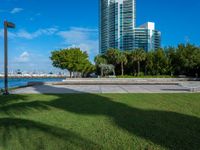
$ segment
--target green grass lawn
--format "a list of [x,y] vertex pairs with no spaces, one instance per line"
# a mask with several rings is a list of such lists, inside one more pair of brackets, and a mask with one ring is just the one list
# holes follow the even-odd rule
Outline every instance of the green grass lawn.
[[200,150],[200,94],[67,94],[65,95],[11,95],[7,97],[0,96],[0,150],[41,150],[45,149],[50,150],[66,150],[89,149],[93,150],[104,149],[109,150],[113,149],[126,150],[155,150],[159,149],[188,150]]

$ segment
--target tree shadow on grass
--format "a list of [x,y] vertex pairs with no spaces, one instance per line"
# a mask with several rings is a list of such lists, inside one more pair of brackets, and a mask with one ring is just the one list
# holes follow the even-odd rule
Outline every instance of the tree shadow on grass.
[[103,96],[90,94],[88,95],[81,95],[80,94],[78,98],[77,95],[66,96],[62,95],[59,96],[59,99],[53,101],[49,101],[47,105],[58,108],[75,113],[85,115],[102,115],[106,116],[111,117],[115,125],[121,128],[126,130],[130,133],[146,139],[151,141],[154,143],[169,149],[178,149],[182,150],[187,149],[199,150],[200,146],[200,118],[195,117],[182,114],[174,112],[161,111],[151,110],[145,110],[132,107],[122,103],[112,101],[106,97],[101,97]]
[[[123,129],[134,135],[138,136],[166,148],[171,149],[186,150],[190,149],[195,150],[199,150],[200,146],[200,118],[174,112],[151,110],[147,110],[131,107],[125,104],[114,101],[105,96],[101,95],[93,94],[71,94],[65,95],[59,94],[61,95],[56,95],[56,99],[49,101],[42,101],[39,99],[35,101],[31,102],[17,103],[12,106],[4,107],[4,111],[8,112],[16,109],[20,111],[32,108],[39,109],[46,109],[49,107],[53,107],[67,111],[83,115],[103,115],[112,118],[114,124]],[[35,86],[35,88],[41,93],[43,92]],[[55,91],[59,89],[54,87]],[[65,88],[61,90],[66,90]]]
[[[80,149],[100,149],[100,146],[99,146],[93,142],[85,139],[79,136],[79,135],[67,130],[49,125],[34,121],[24,119],[10,118],[1,118],[0,121],[0,146],[6,148],[4,149],[9,149],[9,146],[14,147],[16,147],[16,149],[50,149],[60,149],[65,148],[66,150],[66,147],[71,146],[71,148]],[[64,145],[60,145],[60,141],[61,139],[63,144]],[[18,146],[16,141],[20,142],[20,146],[19,144]],[[14,146],[9,144],[17,144]],[[31,138],[35,136],[37,138]],[[56,141],[59,141],[59,143],[56,143]]]

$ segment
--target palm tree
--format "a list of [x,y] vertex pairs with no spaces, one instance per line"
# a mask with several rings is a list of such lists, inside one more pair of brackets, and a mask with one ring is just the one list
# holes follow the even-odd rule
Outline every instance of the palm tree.
[[122,77],[124,74],[124,64],[125,66],[128,62],[126,55],[125,56],[124,52],[119,52],[117,56],[117,64],[120,64],[121,66],[121,73]]
[[97,68],[100,68],[101,72],[101,77],[103,77],[103,71],[101,66],[104,65],[108,64],[107,63],[107,61],[105,57],[103,56],[105,55],[99,55],[97,56],[96,56],[94,60]]
[[107,59],[109,64],[111,64],[115,66],[117,63],[117,58],[120,52],[120,50],[112,48],[108,49],[108,50],[105,55],[106,55]]
[[98,66],[102,64],[107,64],[107,62],[106,58],[102,55],[97,55],[94,60],[95,64]]
[[135,49],[137,50],[133,50],[130,55],[131,55],[132,63],[136,62],[138,67],[138,74],[136,75],[139,75],[140,71],[140,63],[146,59],[146,52],[142,49]]

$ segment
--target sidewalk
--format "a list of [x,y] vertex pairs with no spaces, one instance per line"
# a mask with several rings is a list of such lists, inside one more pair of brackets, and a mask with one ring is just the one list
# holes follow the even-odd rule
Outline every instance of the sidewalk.
[[75,93],[187,93],[191,92],[190,88],[185,87],[178,85],[36,85],[38,86],[33,86],[22,88],[21,88],[11,91],[12,94],[56,94]]

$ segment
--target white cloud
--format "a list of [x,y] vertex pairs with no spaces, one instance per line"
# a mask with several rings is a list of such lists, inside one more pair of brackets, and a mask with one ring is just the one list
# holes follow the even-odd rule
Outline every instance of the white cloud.
[[[58,30],[57,28],[47,28],[45,29],[38,29],[37,31],[33,32],[29,32],[25,30],[22,30],[22,29],[16,32],[17,33],[9,32],[8,33],[8,37],[11,38],[19,38],[30,39],[28,40],[36,38],[43,35],[51,35],[55,34]],[[3,37],[4,32],[3,29],[0,29],[0,37]]]
[[[15,38],[16,36],[16,34],[11,32],[8,32],[8,37],[11,38]],[[0,29],[0,36],[1,38],[4,37],[4,29]]]
[[[29,49],[29,51],[24,51],[19,55],[13,59],[12,58],[9,62],[9,69],[10,71],[14,71],[18,69],[22,70],[20,71],[31,72],[45,72],[47,73],[51,71],[56,72],[58,72],[63,71],[59,69],[53,67],[52,64],[51,59],[50,61],[49,56],[44,55],[40,53],[34,52],[34,51]],[[0,68],[0,73],[2,71],[1,69],[4,67]]]
[[89,55],[96,55],[98,52],[98,39],[97,37],[98,33],[98,29],[82,28],[73,27],[69,29],[71,30],[63,31],[58,32],[58,35],[62,37],[65,41],[66,48],[67,47],[80,47],[83,51],[87,51]]
[[41,13],[36,13],[36,14],[30,17],[29,20],[32,21],[33,21],[40,16],[41,16]]
[[24,51],[21,55],[20,53],[20,56],[15,59],[16,61],[16,62],[20,63],[24,63],[29,61],[30,59],[30,54],[29,53],[25,51],[25,53]]
[[24,10],[23,8],[16,8],[12,9],[10,13],[13,14],[19,13],[20,12]]
[[[90,57],[90,60],[93,61],[94,56],[98,54],[98,33],[97,29],[83,28],[81,28],[73,27],[68,30],[60,31],[58,31],[58,27],[52,27],[54,28],[49,28],[39,29],[35,31],[31,32],[29,32],[26,30],[19,30],[15,32],[15,31],[10,30],[8,34],[9,34],[9,38],[20,38],[30,40],[41,36],[52,35],[58,36],[62,38],[61,41],[62,45],[58,46],[59,44],[54,46],[56,46],[59,50],[59,48],[80,47],[83,51],[87,51]],[[19,44],[18,47],[18,52],[21,52],[21,54],[17,56],[12,59],[13,60],[10,64],[13,70],[14,69],[30,70],[37,69],[46,70],[50,70],[53,68],[49,59],[49,56],[44,55],[40,56],[35,52],[40,50],[31,49],[31,46],[27,46],[27,45],[24,47],[19,49]],[[3,29],[0,29],[0,37],[3,37]],[[23,42],[24,44],[24,39]],[[32,65],[34,64],[35,66]]]
[[45,29],[40,29],[32,33],[30,33],[25,30],[19,30],[21,31],[17,32],[16,37],[18,37],[28,39],[33,39],[38,37],[42,35],[51,35],[55,33],[56,31],[57,33],[57,29],[55,28],[49,28]]

